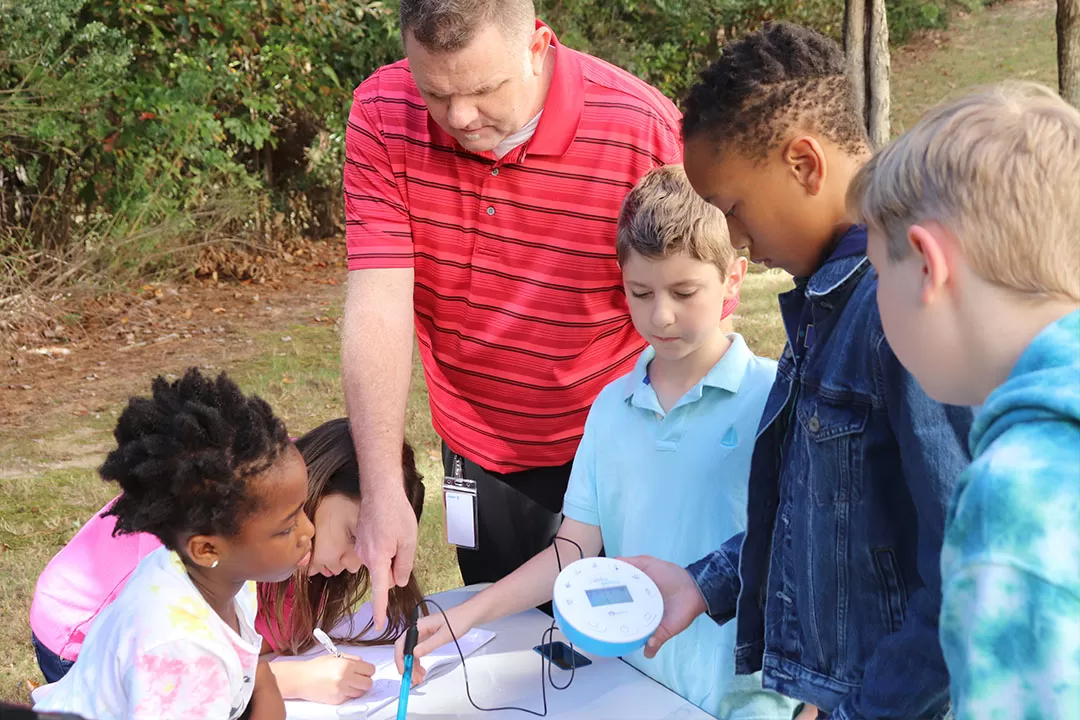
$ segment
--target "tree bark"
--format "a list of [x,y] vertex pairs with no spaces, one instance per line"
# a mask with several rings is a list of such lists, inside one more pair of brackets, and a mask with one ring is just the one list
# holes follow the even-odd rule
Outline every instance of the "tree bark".
[[1059,81],[1059,90],[1062,97],[1075,107],[1080,108],[1080,0],[1057,0],[1057,14],[1056,23]]
[[854,89],[855,106],[865,123],[868,116],[867,110],[866,93],[867,88],[865,59],[866,55],[866,0],[846,0],[844,22],[844,44],[849,76]]
[[[888,144],[891,136],[890,119],[890,60],[887,19],[885,0],[869,0],[869,35],[867,45],[868,84],[867,125],[872,147],[876,149]],[[1067,0],[1074,3],[1080,0]]]

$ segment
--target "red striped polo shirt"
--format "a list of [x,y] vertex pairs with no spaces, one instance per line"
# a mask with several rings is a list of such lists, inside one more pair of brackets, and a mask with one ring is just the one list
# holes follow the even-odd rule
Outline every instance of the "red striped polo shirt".
[[451,449],[493,472],[509,472],[568,463],[575,453],[591,403],[605,384],[630,370],[644,343],[631,324],[614,251],[616,220],[624,196],[642,175],[658,165],[682,161],[678,110],[660,92],[620,68],[555,43],[555,67],[543,113],[533,138],[498,161],[492,153],[469,153],[431,120],[405,60],[379,69],[356,89],[346,135],[345,196],[349,269],[414,267],[416,332],[427,383],[434,427]]

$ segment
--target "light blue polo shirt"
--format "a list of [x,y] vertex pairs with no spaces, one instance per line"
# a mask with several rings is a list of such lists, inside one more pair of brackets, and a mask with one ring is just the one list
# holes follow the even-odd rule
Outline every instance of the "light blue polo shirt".
[[[643,352],[632,372],[603,388],[591,408],[564,500],[563,514],[577,521],[600,527],[607,557],[650,555],[684,566],[718,548],[733,535],[745,529],[748,479],[756,432],[775,373],[777,363],[753,355],[740,335],[733,334],[731,347],[706,376],[665,415],[649,382],[647,369],[656,352],[650,347]],[[651,661],[639,650],[623,659],[709,713],[722,718],[791,718],[795,702],[761,689],[760,675],[734,676],[735,622],[720,626],[703,614],[685,631],[669,641]]]

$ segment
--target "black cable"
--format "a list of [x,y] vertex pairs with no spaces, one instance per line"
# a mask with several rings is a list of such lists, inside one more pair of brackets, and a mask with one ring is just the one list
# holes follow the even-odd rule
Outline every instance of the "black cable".
[[[491,708],[480,707],[472,698],[463,651],[451,626],[445,611],[437,602],[425,597],[420,603],[433,605],[441,614],[458,652],[463,672],[467,697],[471,705],[480,712],[489,712],[511,710],[523,712],[538,717],[546,717],[548,709],[546,696],[545,671],[545,659],[547,663],[547,679],[555,690],[561,691],[569,688],[574,679],[576,671],[576,658],[572,642],[570,643],[571,653],[571,661],[570,678],[564,686],[557,685],[553,678],[551,669],[554,664],[549,657],[545,657],[541,652],[541,672],[542,712],[516,706],[506,706]],[[553,539],[552,547],[555,551],[559,573],[563,569],[556,541],[561,540],[571,543],[579,550],[580,559],[584,559],[583,549],[578,543],[568,538],[557,536]],[[552,623],[541,636],[541,647],[553,642],[554,632],[556,628],[556,621],[552,618]]]

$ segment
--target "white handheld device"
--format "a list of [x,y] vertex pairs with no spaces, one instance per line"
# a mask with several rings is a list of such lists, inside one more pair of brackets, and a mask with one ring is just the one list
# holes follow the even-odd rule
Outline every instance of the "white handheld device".
[[663,599],[657,586],[647,575],[628,563],[611,558],[581,559],[564,568],[557,577],[553,592],[553,607],[559,626],[572,643],[593,654],[606,657],[618,657],[642,647],[658,626],[663,614]]

